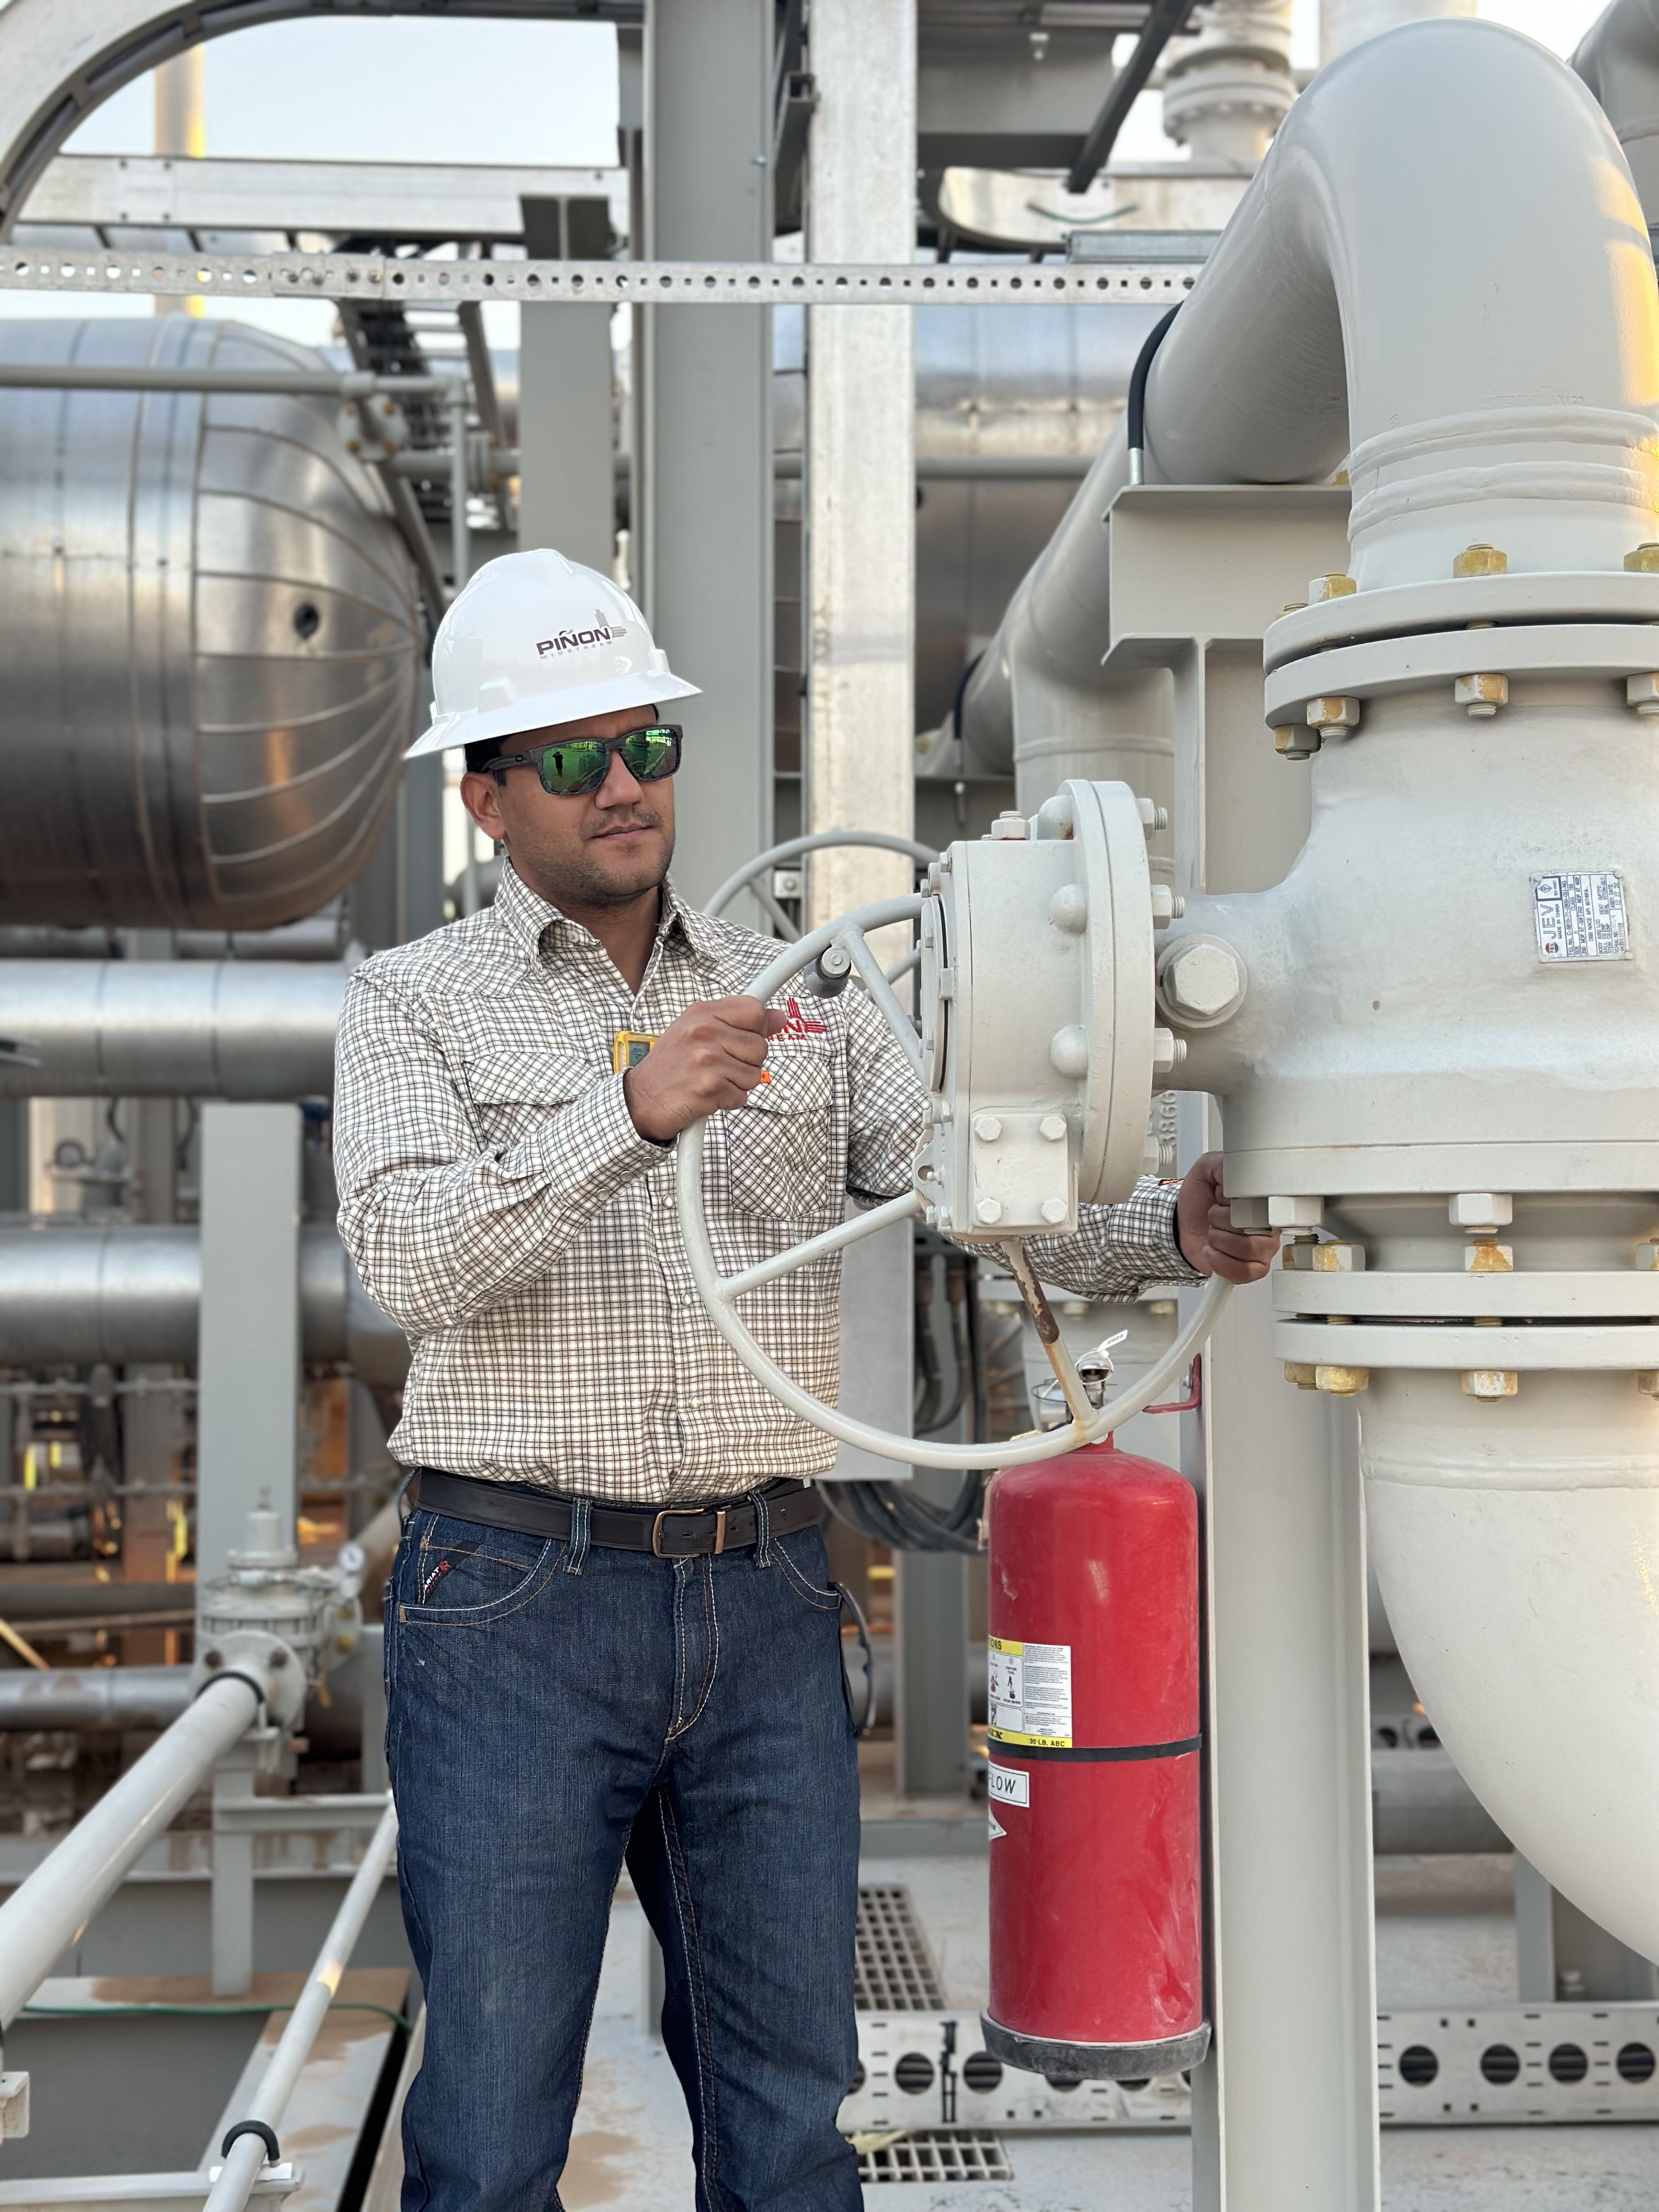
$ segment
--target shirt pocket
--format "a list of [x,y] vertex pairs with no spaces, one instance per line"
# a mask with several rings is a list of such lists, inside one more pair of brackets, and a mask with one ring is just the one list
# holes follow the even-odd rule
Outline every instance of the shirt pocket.
[[531,1049],[495,1049],[473,1056],[464,1064],[464,1078],[474,1116],[486,1148],[493,1150],[518,1141],[532,1133],[547,1117],[550,1111],[570,1102],[602,1079],[605,1073],[571,1054]]
[[756,1085],[746,1105],[725,1115],[727,1200],[733,1213],[779,1218],[819,1215],[836,1198],[830,1155],[831,1070],[826,1060],[801,1054],[768,1059],[769,1081]]

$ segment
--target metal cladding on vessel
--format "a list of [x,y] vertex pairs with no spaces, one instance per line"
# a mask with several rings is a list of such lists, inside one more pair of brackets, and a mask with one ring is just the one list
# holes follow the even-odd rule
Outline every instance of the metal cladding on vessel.
[[997,1475],[988,1499],[989,1644],[990,2003],[983,2024],[988,2048],[1011,2064],[1076,2078],[1141,2078],[1197,2064],[1207,2046],[1202,1955],[1197,1505],[1192,1486],[1163,1465],[1121,1453],[1109,1443]]
[[[360,871],[396,799],[398,761],[413,732],[424,640],[415,575],[375,478],[345,451],[330,403],[294,397],[13,389],[0,392],[0,639],[10,675],[0,719],[0,924],[111,925],[258,930],[312,914]],[[13,321],[0,325],[0,358],[9,362],[325,370],[318,356],[267,332],[223,321],[171,316],[147,320]]]

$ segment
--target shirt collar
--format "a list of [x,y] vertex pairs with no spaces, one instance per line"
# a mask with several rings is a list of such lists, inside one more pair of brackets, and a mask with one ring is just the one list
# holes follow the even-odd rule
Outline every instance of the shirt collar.
[[[503,928],[528,961],[538,960],[550,931],[580,928],[558,908],[529,888],[504,855],[492,910],[498,927]],[[680,940],[700,965],[713,966],[720,957],[716,927],[707,917],[680,901],[670,878],[665,882],[657,937],[659,944]]]

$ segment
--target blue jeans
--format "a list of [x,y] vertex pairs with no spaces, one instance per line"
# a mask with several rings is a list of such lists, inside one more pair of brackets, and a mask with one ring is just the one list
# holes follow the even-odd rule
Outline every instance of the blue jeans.
[[586,1545],[586,1503],[579,1500],[569,1540],[550,1541],[416,1510],[407,1524],[386,1595],[387,1753],[400,1824],[399,1873],[404,1914],[428,2006],[424,2062],[404,2107],[403,2212],[554,2212],[578,2095],[613,1892],[624,1861],[666,1961],[663,2033],[693,2121],[697,2212],[855,2212],[861,2203],[855,2155],[835,2124],[857,2060],[853,1984],[859,1826],[855,1740],[840,1660],[839,1601],[816,1528],[690,1562]]

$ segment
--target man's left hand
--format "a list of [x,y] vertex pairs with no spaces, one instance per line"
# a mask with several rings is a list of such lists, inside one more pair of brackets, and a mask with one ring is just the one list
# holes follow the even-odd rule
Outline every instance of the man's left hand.
[[1235,1284],[1247,1284],[1266,1277],[1279,1249],[1279,1231],[1247,1232],[1233,1228],[1230,1206],[1222,1188],[1222,1155],[1214,1152],[1200,1158],[1183,1179],[1177,1199],[1176,1221],[1177,1242],[1188,1264],[1203,1275],[1218,1274]]

